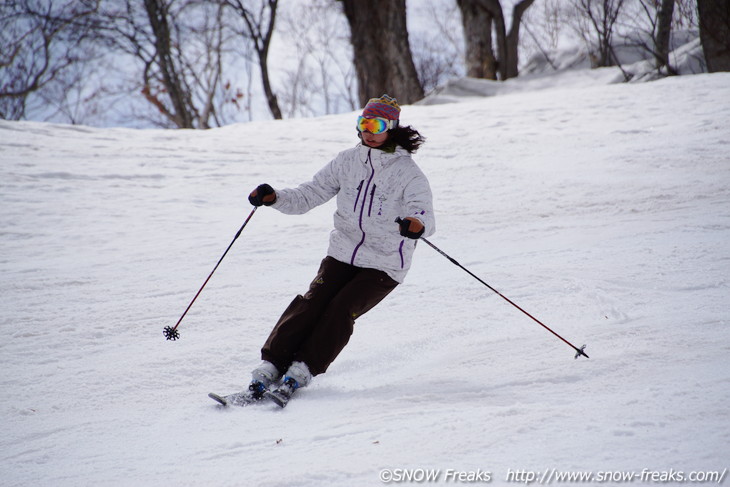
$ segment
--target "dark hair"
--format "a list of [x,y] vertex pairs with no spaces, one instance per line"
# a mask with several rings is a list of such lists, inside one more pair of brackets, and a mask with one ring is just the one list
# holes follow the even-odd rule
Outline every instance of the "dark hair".
[[427,139],[419,133],[419,132],[410,126],[399,126],[387,132],[389,133],[389,140],[400,146],[411,154],[416,152],[425,141]]

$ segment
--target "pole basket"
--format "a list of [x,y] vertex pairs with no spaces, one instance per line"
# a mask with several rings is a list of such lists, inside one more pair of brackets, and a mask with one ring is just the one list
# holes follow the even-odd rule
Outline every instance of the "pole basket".
[[579,348],[576,348],[576,352],[575,359],[577,359],[580,355],[587,357],[585,358],[589,358],[589,357],[584,351],[586,347],[586,345],[583,345],[583,346],[578,349]]
[[180,338],[179,332],[176,330],[178,329],[168,326],[164,328],[163,333],[167,340],[176,340]]

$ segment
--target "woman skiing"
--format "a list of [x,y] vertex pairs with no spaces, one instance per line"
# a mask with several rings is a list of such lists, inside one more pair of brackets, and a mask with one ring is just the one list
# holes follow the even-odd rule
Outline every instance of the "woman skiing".
[[427,179],[411,157],[425,139],[410,126],[399,126],[400,108],[395,98],[385,95],[369,100],[357,122],[358,135],[362,142],[340,153],[309,181],[295,188],[274,190],[269,184],[260,184],[248,197],[253,206],[265,205],[287,214],[302,214],[336,197],[337,206],[327,254],[307,292],[295,297],[276,324],[261,351],[262,364],[253,370],[249,393],[255,400],[267,395],[283,407],[295,389],[309,385],[313,376],[324,373],[347,343],[352,333],[355,320],[384,299],[404,278],[410,266],[417,239],[434,233],[435,229],[431,190]]

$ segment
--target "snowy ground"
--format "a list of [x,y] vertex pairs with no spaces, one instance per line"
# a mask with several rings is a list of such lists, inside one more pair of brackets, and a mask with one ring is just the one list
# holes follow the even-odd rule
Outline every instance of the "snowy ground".
[[[325,252],[333,207],[329,204],[301,217],[284,216],[267,207],[257,212],[180,327],[180,341],[165,341],[161,329],[174,324],[250,211],[245,195],[260,182],[285,187],[306,180],[338,151],[355,144],[354,113],[311,120],[250,123],[202,132],[108,129],[0,121],[0,418],[0,484],[4,486],[376,486],[389,469],[440,469],[437,485],[479,483],[488,473],[493,485],[522,480],[514,471],[561,472],[724,471],[728,466],[730,374],[730,73],[679,77],[643,84],[555,86],[444,105],[404,107],[402,118],[429,138],[415,158],[432,181],[439,225],[432,242],[578,346],[587,342],[590,359],[572,359],[575,352],[427,246],[420,246],[406,283],[358,323],[352,341],[331,368],[282,411],[271,405],[223,410],[205,396],[209,391],[232,392],[245,385],[263,340],[292,296],[305,290]],[[446,477],[446,469],[474,473],[460,480]]]

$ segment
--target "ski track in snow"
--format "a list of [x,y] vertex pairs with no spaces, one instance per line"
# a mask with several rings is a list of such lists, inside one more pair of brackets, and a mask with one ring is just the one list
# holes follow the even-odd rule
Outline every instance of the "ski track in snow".
[[359,322],[349,346],[333,365],[283,411],[269,405],[223,410],[205,396],[210,391],[229,393],[244,387],[265,337],[292,297],[306,288],[326,250],[333,202],[297,218],[265,208],[257,212],[181,325],[179,342],[164,341],[161,328],[175,323],[250,211],[245,195],[261,181],[283,188],[307,180],[339,151],[354,145],[353,113],[303,121],[256,122],[206,131],[127,130],[0,121],[0,377],[1,395],[0,484],[10,486],[151,485],[373,486],[383,468],[433,468],[491,472],[496,485],[505,483],[507,470],[720,470],[728,466],[726,450],[730,440],[730,331],[730,74],[676,77],[644,84],[552,88],[443,105],[403,107],[402,118],[429,138],[415,159],[432,180],[438,227],[433,243],[577,346],[587,343],[590,359],[574,360],[571,349],[425,245],[420,246],[405,284]]

